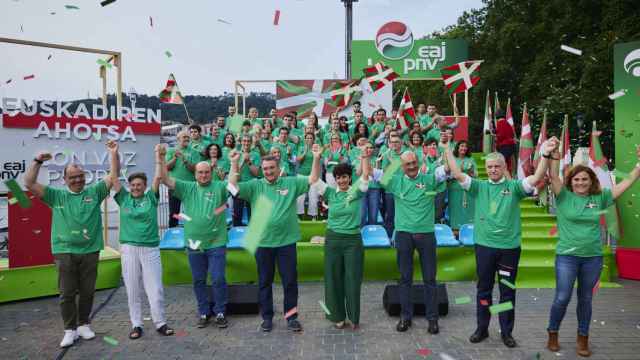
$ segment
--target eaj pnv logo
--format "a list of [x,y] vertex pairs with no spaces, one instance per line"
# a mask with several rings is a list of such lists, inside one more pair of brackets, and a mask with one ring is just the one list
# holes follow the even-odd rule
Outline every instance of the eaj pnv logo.
[[378,31],[376,37],[376,47],[380,54],[387,59],[394,60],[402,59],[410,53],[414,44],[412,32],[404,23],[394,21],[384,24]]
[[635,77],[640,77],[640,49],[636,49],[627,54],[624,60],[624,67],[625,71]]

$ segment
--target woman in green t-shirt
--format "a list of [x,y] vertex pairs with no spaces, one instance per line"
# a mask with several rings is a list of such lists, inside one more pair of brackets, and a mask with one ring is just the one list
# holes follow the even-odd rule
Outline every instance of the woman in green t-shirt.
[[348,161],[348,156],[347,149],[345,148],[340,135],[336,132],[331,134],[329,144],[325,146],[326,148],[323,156],[325,163],[327,184],[331,186],[336,186],[336,181],[333,175],[333,168],[337,165]]
[[[456,235],[461,225],[473,222],[474,212],[474,201],[469,201],[467,192],[463,190],[459,183],[454,179],[448,181],[447,185],[449,222],[451,227]],[[471,156],[467,141],[462,141],[455,145],[453,154],[459,169],[471,177],[477,177],[476,163]]]
[[222,158],[222,152],[220,146],[214,143],[207,146],[203,154],[206,160],[205,160],[211,167],[213,177],[214,175],[214,179],[219,181],[224,180],[226,174],[229,170],[229,163]]
[[[345,321],[347,317],[352,321],[354,331],[359,328],[360,310],[360,292],[363,274],[364,249],[360,232],[361,212],[362,199],[368,188],[368,180],[371,173],[370,159],[373,148],[364,148],[361,155],[362,176],[356,184],[352,184],[352,167],[345,163],[336,164],[332,170],[336,183],[336,187],[331,187],[320,180],[313,185],[324,198],[329,207],[324,249],[325,299],[328,311],[327,318],[334,323],[336,328],[341,329],[345,326]],[[313,150],[314,160],[312,173],[319,173],[321,153],[320,148],[316,145]]]
[[[568,172],[563,182],[559,176],[559,165],[560,153],[556,150],[551,155],[550,177],[551,187],[556,197],[558,236],[555,267],[556,277],[556,291],[550,314],[547,349],[556,352],[560,349],[558,341],[558,331],[570,300],[576,278],[578,283],[577,295],[578,299],[577,310],[578,325],[577,342],[577,353],[581,356],[591,356],[588,341],[589,326],[591,321],[593,291],[597,286],[603,265],[600,225],[600,218],[619,196],[633,184],[640,176],[640,146],[637,150],[638,162],[628,178],[608,189],[602,189],[598,176],[591,168],[581,165],[574,166]],[[597,137],[598,133],[591,135]]]

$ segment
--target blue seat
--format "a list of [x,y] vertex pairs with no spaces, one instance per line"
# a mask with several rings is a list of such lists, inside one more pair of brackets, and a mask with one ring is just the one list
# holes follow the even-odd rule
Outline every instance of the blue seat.
[[228,241],[227,248],[234,249],[238,249],[243,247],[244,238],[246,233],[246,226],[239,226],[237,227],[233,227],[229,230],[228,235]]
[[460,246],[461,244],[456,239],[450,227],[444,224],[435,224],[435,234],[437,246],[448,247]]
[[365,247],[389,247],[391,244],[385,229],[379,225],[369,225],[362,227],[361,232],[363,243]]
[[166,230],[160,242],[159,247],[160,249],[179,250],[183,250],[185,247],[184,233],[184,229],[180,227],[173,227],[175,228],[170,228]]
[[232,215],[230,209],[228,207],[225,209],[226,221],[227,225],[228,225],[232,223]]
[[460,229],[459,236],[459,241],[465,246],[472,246],[475,244],[474,241],[474,225],[472,224],[463,224]]

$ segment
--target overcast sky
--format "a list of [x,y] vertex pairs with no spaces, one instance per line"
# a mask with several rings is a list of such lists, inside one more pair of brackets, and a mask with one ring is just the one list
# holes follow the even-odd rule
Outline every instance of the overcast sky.
[[[123,84],[126,91],[133,87],[140,93],[156,94],[164,87],[169,73],[174,73],[183,94],[215,95],[233,91],[234,80],[312,79],[344,77],[344,5],[338,0],[187,0],[179,1],[157,0],[119,0],[105,7],[100,6],[100,0],[0,0],[0,37],[14,38],[119,51],[123,53]],[[0,43],[0,96],[34,99],[57,99],[64,100],[96,96],[100,88],[96,55]],[[464,10],[481,7],[481,0],[362,0],[354,5],[354,40],[373,39],[379,27],[388,21],[399,20],[408,25],[416,38],[454,23]],[[115,92],[115,71],[109,70],[109,92]],[[273,25],[275,10],[281,11],[278,27]],[[65,4],[78,6],[79,10],[65,10]],[[22,78],[32,74],[36,77],[30,81]],[[252,89],[274,90],[273,86]],[[165,50],[173,53],[170,58],[165,55]],[[149,17],[154,18],[152,28]]]

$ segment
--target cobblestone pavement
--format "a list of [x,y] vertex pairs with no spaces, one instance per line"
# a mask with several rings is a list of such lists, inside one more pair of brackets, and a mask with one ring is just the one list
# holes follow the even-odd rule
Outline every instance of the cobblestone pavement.
[[[554,289],[518,289],[515,337],[520,347],[509,349],[501,343],[496,318],[492,323],[489,339],[480,344],[470,344],[468,338],[475,326],[475,313],[473,304],[455,305],[453,299],[463,296],[474,296],[474,284],[470,282],[448,283],[450,313],[440,320],[441,333],[434,336],[427,333],[427,323],[423,318],[415,319],[413,327],[406,333],[395,332],[396,318],[387,317],[382,306],[382,294],[385,282],[366,282],[362,292],[362,328],[358,331],[332,329],[317,301],[323,299],[323,285],[319,283],[305,283],[300,286],[299,306],[304,332],[298,335],[288,332],[282,319],[282,292],[279,286],[274,290],[277,313],[273,333],[259,332],[259,315],[229,317],[230,326],[223,330],[212,327],[197,330],[194,298],[190,285],[166,287],[166,308],[169,324],[177,330],[176,337],[163,337],[153,331],[152,324],[148,319],[149,309],[145,308],[145,334],[140,340],[128,340],[129,324],[125,288],[118,288],[111,299],[95,316],[92,326],[98,335],[95,340],[78,342],[64,354],[64,359],[226,359],[240,360],[261,359],[534,359],[575,359],[575,336],[576,332],[575,299],[571,303],[560,333],[561,351],[555,354],[545,350],[546,326]],[[0,305],[0,359],[56,359],[62,355],[58,346],[62,333],[62,324],[56,297]],[[595,297],[591,337],[592,359],[640,359],[640,282],[622,281],[623,288],[601,289]],[[97,292],[94,309],[103,303],[114,290]],[[119,343],[115,346],[104,341],[105,335],[116,339]]]

